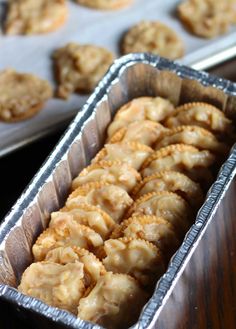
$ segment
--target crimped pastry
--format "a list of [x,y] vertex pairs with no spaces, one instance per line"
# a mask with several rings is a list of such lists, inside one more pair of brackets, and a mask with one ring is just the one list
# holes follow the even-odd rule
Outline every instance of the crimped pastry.
[[172,103],[168,100],[161,97],[140,97],[136,98],[125,104],[118,110],[113,120],[109,126],[107,131],[108,139],[112,137],[116,131],[117,131],[121,128],[126,126],[135,121],[152,120],[150,121],[160,122],[164,120],[174,112],[174,107]]
[[215,135],[220,137],[225,136],[230,136],[234,130],[233,125],[231,120],[226,117],[224,113],[214,106],[207,103],[199,102],[194,102],[190,103],[187,103],[176,108],[175,112],[173,113],[171,117],[167,118],[163,124],[169,128],[173,128],[178,126],[187,125],[192,125],[199,126],[208,130],[214,133]]
[[142,307],[146,302],[148,297],[147,293],[142,290],[136,280],[128,275],[124,274],[115,274],[108,272],[99,279],[95,287],[92,288],[85,297],[80,300],[78,310],[78,317],[84,320],[91,321],[109,329],[127,328],[134,324],[140,312]]
[[52,88],[50,84],[45,80],[43,80],[31,74],[19,73],[12,69],[7,69],[0,72],[0,120],[8,122],[15,122],[27,119],[37,114],[43,107],[45,102],[49,100],[52,96]]
[[166,131],[166,128],[162,125],[160,123],[149,120],[144,120],[140,121],[135,121],[129,124],[128,126],[120,128],[109,140],[108,138],[108,143],[115,143],[132,141],[144,144],[150,146],[152,146],[155,141],[160,138],[161,138],[162,134]]
[[73,43],[69,43],[63,47],[56,50],[53,55],[56,77],[59,86],[57,92],[59,97],[66,99],[69,98],[70,94],[74,92],[83,92],[88,93],[92,91],[113,62],[114,57],[111,52],[104,48],[89,44],[83,45]]
[[186,200],[191,206],[198,207],[202,204],[203,200],[203,192],[199,184],[190,179],[189,177],[181,173],[175,171],[171,171],[165,170],[167,171],[161,171],[154,174],[146,177],[138,184],[136,186],[132,192],[133,199],[136,199],[147,193],[163,191],[165,190],[170,192],[174,192],[178,194]]
[[112,10],[114,10],[122,8],[130,5],[133,1],[134,0],[75,0],[80,4],[89,7],[97,9]]
[[128,211],[126,215],[127,218],[132,216],[143,215],[153,215],[158,217],[162,217],[171,223],[175,228],[176,232],[180,235],[184,234],[189,228],[191,224],[192,216],[192,211],[190,207],[186,201],[181,197],[175,193],[164,191],[159,192],[154,192],[146,194],[141,197],[135,201]]
[[91,285],[96,283],[100,277],[106,273],[105,267],[99,259],[92,253],[85,249],[79,247],[71,246],[66,247],[60,247],[53,249],[48,252],[44,261],[56,263],[64,265],[70,263],[81,262],[84,266],[84,278],[85,286],[87,287]]
[[25,271],[22,276],[20,285],[18,287],[19,291],[27,295],[40,299],[49,305],[67,310],[75,314],[77,313],[77,307],[81,298],[85,292],[84,275],[83,264],[77,261],[76,262],[63,265],[49,262],[39,262],[31,264]]
[[133,201],[126,191],[120,187],[110,184],[103,182],[91,182],[93,183],[88,183],[79,187],[70,194],[66,202],[66,207],[70,207],[72,205],[76,206],[85,203],[93,205],[99,207],[106,212],[113,218],[115,222],[119,222],[122,218],[125,212],[130,206],[133,202]]
[[106,144],[103,149],[99,152],[97,154],[93,160],[92,159],[92,164],[98,162],[102,160],[111,161],[122,161],[127,163],[131,166],[137,170],[139,170],[143,163],[150,155],[153,151],[149,146],[135,142],[126,142],[122,143],[121,141],[121,143],[111,144]]
[[51,219],[48,227],[66,227],[71,222],[75,221],[76,223],[84,225],[89,227],[99,234],[105,240],[110,234],[115,225],[115,221],[104,211],[98,207],[89,204],[85,204],[75,205],[72,204],[71,206],[62,208],[60,211],[54,212],[51,213]]
[[142,285],[146,286],[150,286],[163,274],[165,267],[163,259],[162,254],[158,248],[153,244],[145,240],[139,239],[135,239],[124,237],[125,238],[112,239],[105,241],[104,246],[105,258],[103,259],[103,263],[107,271],[111,271],[114,273],[123,273],[128,274],[132,276],[138,280]]
[[119,161],[101,161],[92,164],[82,170],[80,174],[72,181],[72,188],[73,190],[79,186],[91,182],[98,181],[102,181],[119,186],[124,189],[129,193],[133,188],[141,179],[140,174],[132,167],[127,163]]
[[184,44],[182,40],[173,29],[166,25],[160,22],[156,21],[142,21],[131,28],[130,28],[123,38],[121,48],[122,46],[122,53],[125,54],[139,52],[146,52],[151,53],[172,59],[176,59],[182,57],[184,54]]
[[8,0],[8,8],[5,26],[5,32],[12,35],[21,34],[34,34],[47,33],[55,30],[64,24],[67,18],[68,14],[68,8],[65,0],[36,0]]
[[143,239],[152,243],[156,245],[161,250],[163,254],[163,258],[168,259],[176,250],[179,245],[179,241],[174,228],[171,223],[163,218],[150,215],[136,215],[138,216],[133,216],[123,222],[115,228],[111,235],[111,239],[116,239],[122,237],[126,237],[134,239]]
[[206,150],[200,151],[195,147],[183,144],[177,144],[173,145],[170,145],[159,150],[153,153],[143,164],[141,173],[143,177],[149,176],[157,172],[165,170],[169,170],[181,172],[189,177],[193,180],[199,182],[206,187],[212,182],[213,178],[211,172],[209,168],[214,163],[216,159],[214,155],[210,152]]
[[165,131],[156,142],[154,146],[154,150],[158,150],[163,147],[170,145],[182,143],[194,146],[201,150],[208,150],[214,152],[212,153],[225,154],[229,151],[229,147],[226,143],[222,143],[218,141],[216,137],[209,131],[205,129],[198,126],[179,126]]
[[73,221],[74,222],[68,222],[66,226],[56,226],[52,228],[48,228],[42,232],[38,238],[33,246],[32,250],[34,257],[35,261],[40,261],[44,260],[48,252],[53,249],[58,247],[75,246],[81,247],[86,249],[91,250],[100,246],[103,244],[103,240],[100,235],[90,228],[86,226],[77,223]]

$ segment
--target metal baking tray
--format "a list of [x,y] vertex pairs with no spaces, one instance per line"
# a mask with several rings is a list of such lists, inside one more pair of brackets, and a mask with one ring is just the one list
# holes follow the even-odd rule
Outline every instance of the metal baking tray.
[[[102,327],[78,319],[68,312],[49,306],[38,300],[19,293],[15,288],[18,284],[22,273],[32,261],[31,247],[38,235],[48,224],[50,213],[60,208],[64,204],[72,180],[78,172],[84,168],[103,145],[107,126],[118,108],[125,103],[135,97],[146,95],[157,95],[170,98],[175,105],[191,101],[205,101],[217,106],[229,117],[236,121],[236,85],[231,82],[203,72],[196,71],[188,67],[180,65],[162,58],[146,54],[131,54],[123,57],[116,61],[105,76],[85,105],[75,118],[55,148],[20,198],[6,217],[0,228],[0,300],[14,305],[16,312],[36,328],[70,328],[97,329]],[[175,290],[175,286],[183,277],[183,273],[195,249],[201,244],[201,240],[208,225],[214,218],[216,212],[219,207],[224,208],[224,197],[230,186],[236,173],[236,146],[231,149],[230,155],[221,168],[217,178],[207,194],[206,200],[198,213],[196,221],[189,230],[180,248],[172,258],[166,272],[158,282],[154,294],[144,308],[137,323],[132,327],[137,329],[152,328],[164,316],[170,321],[167,307],[171,292]],[[181,295],[182,291],[178,288],[177,293]],[[231,195],[232,201],[236,195]]]
[[[209,40],[193,36],[184,28],[176,16],[175,10],[180,0],[167,0],[163,1],[151,0],[146,1],[140,0],[134,0],[132,5],[124,9],[116,11],[99,11],[80,6],[73,1],[68,1],[69,11],[69,17],[67,23],[57,31],[46,35],[28,36],[9,36],[1,35],[0,48],[0,70],[8,67],[12,67],[21,72],[33,73],[49,81],[56,87],[53,75],[51,55],[55,49],[64,45],[68,42],[90,43],[106,47],[119,56],[119,44],[123,33],[133,25],[143,19],[152,20],[158,20],[170,26],[182,37],[186,47],[186,55],[177,62],[202,70],[224,61],[236,55],[236,25],[232,27],[225,35]],[[47,103],[42,111],[32,118],[18,123],[8,124],[0,122],[0,157],[22,146],[54,131],[62,127],[66,127],[87,99],[87,95],[74,94],[70,99],[66,101],[54,98]],[[6,0],[0,0],[0,18],[6,4]]]

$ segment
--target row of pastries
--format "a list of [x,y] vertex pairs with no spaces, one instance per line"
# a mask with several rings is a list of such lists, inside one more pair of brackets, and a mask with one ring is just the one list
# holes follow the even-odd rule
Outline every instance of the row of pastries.
[[107,130],[107,139],[105,145],[92,160],[90,165],[83,169],[73,180],[70,193],[63,208],[51,214],[49,226],[38,238],[32,248],[34,261],[24,272],[18,289],[23,293],[38,298],[48,304],[71,312],[80,318],[102,325],[107,328],[125,328],[135,323],[142,308],[150,297],[156,283],[165,270],[171,257],[181,244],[184,236],[194,221],[197,211],[203,202],[205,194],[213,180],[232,143],[234,132],[233,124],[218,108],[205,103],[190,103],[175,107],[169,100],[159,97],[143,97],[134,99],[120,108]]

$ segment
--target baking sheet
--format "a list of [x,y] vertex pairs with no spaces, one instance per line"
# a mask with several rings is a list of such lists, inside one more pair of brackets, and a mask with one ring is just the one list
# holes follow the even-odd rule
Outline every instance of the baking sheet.
[[[134,0],[133,6],[117,11],[99,11],[79,6],[73,1],[68,1],[69,9],[69,18],[66,24],[55,32],[44,35],[32,36],[9,36],[1,35],[0,40],[0,70],[5,68],[10,67],[22,72],[34,73],[40,77],[48,80],[56,87],[53,75],[51,55],[55,49],[64,45],[68,42],[90,43],[106,47],[115,53],[119,58],[119,43],[123,34],[129,27],[143,19],[158,20],[172,27],[183,39],[186,49],[186,54],[184,58],[178,61],[196,68],[205,69],[214,63],[222,61],[236,52],[236,26],[232,27],[227,34],[212,40],[207,40],[190,35],[175,16],[175,7],[181,1],[171,0],[160,1],[154,0]],[[66,101],[55,98],[49,101],[41,112],[29,120],[14,124],[0,123],[0,157],[10,152],[57,129],[61,126],[66,126],[85,102],[88,96],[74,94]],[[1,18],[7,1],[0,0]]]

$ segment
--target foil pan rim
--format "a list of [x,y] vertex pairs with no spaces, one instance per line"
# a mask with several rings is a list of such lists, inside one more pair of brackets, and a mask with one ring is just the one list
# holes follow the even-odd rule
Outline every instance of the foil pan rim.
[[[105,97],[110,86],[119,78],[121,71],[129,66],[140,63],[150,65],[159,69],[170,71],[182,78],[193,79],[200,82],[205,86],[212,86],[224,91],[227,94],[236,95],[236,84],[203,71],[199,72],[187,66],[178,64],[174,62],[158,56],[144,53],[137,53],[124,56],[116,60],[87,101],[81,110],[73,120],[53,150],[25,190],[15,204],[0,226],[0,248],[3,248],[4,242],[25,211],[35,199],[39,191],[51,176],[57,164],[64,156],[80,131],[83,124],[91,115],[96,105]],[[221,169],[216,180],[209,191],[206,200],[198,213],[197,220],[186,235],[184,240],[181,246],[172,258],[166,272],[158,282],[154,293],[149,302],[145,305],[138,321],[132,328],[135,329],[148,328],[156,319],[161,311],[164,301],[172,291],[177,280],[187,262],[187,258],[190,257],[196,245],[196,241],[201,238],[215,211],[219,202],[225,193],[236,172],[236,147],[233,147],[229,157],[224,164]],[[101,326],[92,324],[78,319],[73,315],[65,311],[47,305],[43,302],[22,294],[15,289],[9,286],[0,284],[0,294],[1,298],[12,303],[17,299],[18,305],[25,308],[29,308],[34,312],[51,319],[58,323],[63,324],[72,328],[102,328]]]

